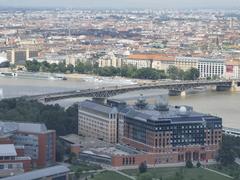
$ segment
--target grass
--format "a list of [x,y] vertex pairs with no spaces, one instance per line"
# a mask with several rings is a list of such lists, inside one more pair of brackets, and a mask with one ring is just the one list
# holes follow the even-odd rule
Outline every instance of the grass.
[[211,169],[227,174],[230,176],[234,176],[235,174],[240,172],[240,166],[238,164],[234,163],[234,164],[226,166],[222,166],[218,164],[214,165],[209,165],[208,168]]
[[130,179],[115,172],[111,171],[106,171],[99,173],[92,178],[91,180],[130,180]]
[[71,170],[75,172],[80,171],[80,172],[85,171],[96,170],[101,169],[101,167],[97,165],[89,164],[75,164],[77,165],[72,165],[70,168]]
[[[156,178],[160,179],[162,177],[163,180],[170,180],[174,178],[176,174],[176,173],[180,173],[182,170],[183,177],[184,175],[184,180],[227,180],[231,179],[217,174],[213,172],[211,172],[201,168],[194,168],[190,169],[186,168],[179,168],[175,167],[177,168],[160,168],[148,169],[148,174],[151,174],[152,178]],[[138,170],[123,170],[123,172],[129,175],[137,177],[139,176]]]

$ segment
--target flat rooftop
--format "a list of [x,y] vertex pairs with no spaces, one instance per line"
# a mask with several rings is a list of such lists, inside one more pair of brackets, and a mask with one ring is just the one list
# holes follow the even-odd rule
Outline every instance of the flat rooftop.
[[123,155],[138,154],[141,152],[141,153],[145,153],[141,151],[139,151],[131,147],[125,145],[117,144],[118,145],[113,145],[110,147],[89,148],[89,149],[82,151],[82,153],[104,157],[110,158],[112,156],[119,155],[119,156]]
[[29,172],[18,175],[5,178],[3,179],[6,180],[24,180],[39,179],[52,176],[59,174],[68,173],[70,171],[67,167],[60,165],[56,166],[55,166],[42,169]]
[[112,145],[106,142],[90,137],[78,136],[80,135],[74,134],[70,134],[65,136],[60,136],[59,138],[71,144],[79,144],[82,149],[97,148],[107,147],[111,147]]
[[46,128],[45,124],[41,123],[22,123],[6,121],[0,121],[0,135],[6,134],[10,134],[16,132],[16,131],[32,133],[41,133],[48,132],[47,128]]
[[121,111],[125,116],[131,118],[136,119],[140,121],[144,121],[147,122],[148,120],[155,121],[162,121],[169,120],[173,123],[190,122],[202,122],[206,119],[210,118],[214,118],[215,117],[207,114],[200,113],[193,111],[192,107],[186,106],[167,106],[168,110],[163,111],[165,110],[159,111],[160,110],[155,110],[155,105],[147,105],[144,109],[139,109],[134,106],[129,107]]
[[17,156],[16,150],[14,145],[12,144],[0,144],[0,156]]

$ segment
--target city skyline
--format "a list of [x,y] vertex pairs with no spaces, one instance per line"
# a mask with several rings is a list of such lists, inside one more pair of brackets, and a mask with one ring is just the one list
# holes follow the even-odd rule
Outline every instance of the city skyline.
[[154,0],[126,0],[118,1],[120,0],[92,0],[91,4],[86,0],[50,0],[52,1],[44,0],[33,1],[29,0],[21,0],[21,2],[18,0],[0,0],[0,6],[3,7],[35,7],[33,8],[40,7],[55,7],[78,8],[112,8],[116,9],[127,8],[140,8],[167,9],[177,9],[181,9],[185,8],[187,9],[191,8],[196,9],[196,8],[201,9],[201,8],[206,9],[213,9],[218,8],[225,9],[236,8],[240,6],[240,0],[209,0],[211,1],[205,0],[200,0],[196,1],[188,0],[168,0],[167,2]]

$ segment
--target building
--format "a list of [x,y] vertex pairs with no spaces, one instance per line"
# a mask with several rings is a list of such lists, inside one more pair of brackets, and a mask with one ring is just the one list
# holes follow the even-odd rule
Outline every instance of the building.
[[11,64],[20,65],[24,65],[26,60],[30,59],[28,58],[38,57],[39,53],[37,50],[21,49],[15,49],[7,51],[7,58],[10,62]]
[[27,123],[5,122],[0,122],[0,126],[3,132],[5,133],[4,138],[0,138],[0,142],[6,144],[11,143],[15,145],[15,146],[19,146],[24,148],[24,155],[31,157],[31,162],[33,166],[34,167],[43,167],[48,166],[54,163],[55,163],[55,159],[56,153],[55,155],[56,147],[56,134],[55,130],[47,130],[46,126],[43,124],[31,123]]
[[139,69],[142,68],[153,68],[155,69],[167,71],[168,67],[175,64],[175,57],[164,54],[132,54],[128,56],[126,60],[124,60],[124,64],[129,65],[131,65]]
[[[87,102],[88,110],[85,119],[89,124],[85,122],[85,124],[82,128],[89,132],[89,136],[92,134],[97,134],[100,128],[104,129],[104,126],[98,127],[102,120],[96,120],[103,114],[108,114],[109,118],[113,113],[118,117],[116,121],[117,123],[117,131],[118,141],[121,145],[118,144],[110,148],[105,149],[101,148],[92,148],[86,149],[80,153],[80,158],[91,161],[105,161],[109,163],[113,166],[138,166],[141,162],[145,162],[150,165],[154,165],[168,163],[183,163],[188,160],[206,162],[215,159],[219,146],[222,141],[222,119],[218,117],[195,112],[192,107],[184,106],[171,106],[166,103],[163,98],[156,102],[156,105],[150,105],[142,97],[133,105],[118,106],[117,101],[107,103],[106,105],[100,105],[95,102]],[[113,106],[117,110],[112,111]],[[94,135],[97,139],[99,136]],[[79,116],[83,116],[81,112]]]
[[212,59],[208,58],[192,57],[176,57],[175,66],[179,68],[184,70],[184,71],[189,69],[193,67],[198,69],[200,74],[200,78],[209,78],[207,77],[214,78],[223,78],[225,75],[225,60],[223,59]]
[[226,61],[226,71],[225,78],[228,79],[239,79],[240,77],[240,60],[230,60]]
[[115,68],[123,66],[122,65],[122,59],[116,56],[114,53],[111,52],[99,58],[98,63],[99,61],[99,67],[115,67]]
[[55,166],[42,169],[36,170],[29,172],[13,176],[5,178],[5,180],[36,180],[34,179],[43,180],[68,180],[69,178],[70,169],[64,166],[60,165],[56,166]]
[[78,118],[78,130],[80,135],[95,137],[95,138],[100,139],[109,143],[116,143],[117,141],[117,124],[118,112],[117,108],[113,107],[105,106],[106,105],[96,103],[88,100],[83,102],[79,103]]
[[12,144],[0,144],[0,178],[12,175],[13,174],[17,174],[29,171],[31,170],[31,159],[29,156],[25,156],[22,150],[23,150],[23,147],[19,147],[15,146]]
[[198,68],[198,58],[186,57],[176,57],[175,64],[176,67],[185,71],[191,68]]

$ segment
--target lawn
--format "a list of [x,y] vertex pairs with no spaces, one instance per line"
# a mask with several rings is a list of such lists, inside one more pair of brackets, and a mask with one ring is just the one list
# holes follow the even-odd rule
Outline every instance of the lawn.
[[81,163],[81,164],[72,165],[70,168],[71,170],[75,172],[78,171],[82,172],[83,171],[96,170],[101,169],[101,167],[97,165],[89,164],[86,163],[86,164]]
[[[160,168],[148,169],[148,174],[150,174],[152,178],[156,178],[161,179],[161,176],[163,180],[170,180],[174,178],[176,174],[176,173],[181,174],[181,171],[184,178],[184,180],[229,180],[229,178],[219,175],[213,172],[211,172],[201,168],[194,168],[190,169],[186,168],[179,168],[175,167],[177,168]],[[138,170],[123,170],[123,172],[132,176],[138,177],[139,175]]]
[[130,180],[130,179],[115,172],[111,171],[106,171],[99,173],[92,178],[91,180]]
[[234,164],[226,166],[222,166],[218,164],[214,165],[209,165],[208,168],[211,169],[227,174],[231,176],[233,176],[240,172],[240,166],[238,164],[234,163]]

